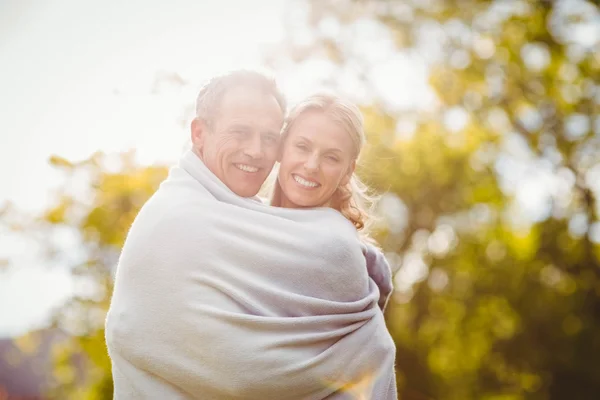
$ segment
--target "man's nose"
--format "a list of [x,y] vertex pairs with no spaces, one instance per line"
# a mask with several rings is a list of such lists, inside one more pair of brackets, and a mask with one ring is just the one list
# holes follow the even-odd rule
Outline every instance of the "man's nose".
[[263,157],[264,151],[262,141],[260,135],[256,135],[256,136],[247,141],[246,146],[243,152],[248,156],[254,159],[259,159]]

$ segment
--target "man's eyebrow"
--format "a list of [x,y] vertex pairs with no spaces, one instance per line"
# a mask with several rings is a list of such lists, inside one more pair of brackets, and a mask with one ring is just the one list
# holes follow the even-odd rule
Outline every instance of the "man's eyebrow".
[[[228,129],[228,131],[238,131],[249,132],[253,130],[253,127],[247,124],[239,123],[231,125]],[[274,131],[269,130],[261,132],[262,135],[266,135],[279,136],[281,132],[277,131]]]
[[268,131],[263,131],[262,134],[265,135],[271,136],[275,136],[279,137],[280,136],[280,132],[278,131],[266,130]]

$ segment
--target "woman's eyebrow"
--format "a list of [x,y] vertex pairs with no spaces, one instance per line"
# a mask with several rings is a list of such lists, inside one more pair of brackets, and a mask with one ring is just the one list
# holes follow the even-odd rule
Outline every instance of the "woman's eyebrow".
[[[330,148],[326,148],[324,152],[330,152],[343,153],[343,150],[337,147],[332,147]],[[310,144],[314,143],[309,139],[304,136],[298,134],[297,139],[300,140],[304,141]]]
[[299,136],[298,134],[297,139],[300,139],[307,142],[312,143],[312,141],[304,136],[300,135]]

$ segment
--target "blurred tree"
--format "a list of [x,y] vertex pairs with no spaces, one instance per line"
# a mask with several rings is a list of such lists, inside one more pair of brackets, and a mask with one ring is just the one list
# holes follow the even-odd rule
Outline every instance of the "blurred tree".
[[65,174],[66,181],[56,194],[54,204],[40,216],[32,220],[17,218],[14,210],[5,210],[5,221],[9,221],[12,229],[35,238],[44,246],[45,264],[69,267],[74,279],[74,296],[55,311],[52,328],[59,332],[68,333],[59,341],[55,341],[52,350],[53,376],[49,398],[87,400],[111,399],[113,394],[111,369],[104,338],[104,322],[110,300],[113,272],[127,231],[139,209],[157,188],[167,174],[167,168],[160,166],[144,167],[136,164],[134,152],[108,156],[98,153],[83,161],[74,163],[56,156],[51,158],[50,163]]
[[[387,316],[398,347],[398,381],[403,399],[600,399],[600,231],[598,196],[600,188],[600,15],[596,1],[366,0],[296,1],[290,20],[287,42],[269,61],[274,68],[292,71],[321,71],[322,82],[352,96],[364,106],[370,146],[363,157],[362,175],[374,188],[388,192],[380,205],[385,218],[378,238],[398,265],[395,300]],[[429,101],[420,101],[426,94],[398,74],[419,75],[406,64],[425,70],[433,92]]]

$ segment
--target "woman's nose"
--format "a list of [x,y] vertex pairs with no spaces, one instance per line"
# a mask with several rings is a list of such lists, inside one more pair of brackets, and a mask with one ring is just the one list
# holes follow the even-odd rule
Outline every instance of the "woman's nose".
[[305,162],[304,166],[307,171],[311,171],[312,172],[318,170],[319,164],[318,156],[314,155],[312,155],[308,157],[308,158]]

